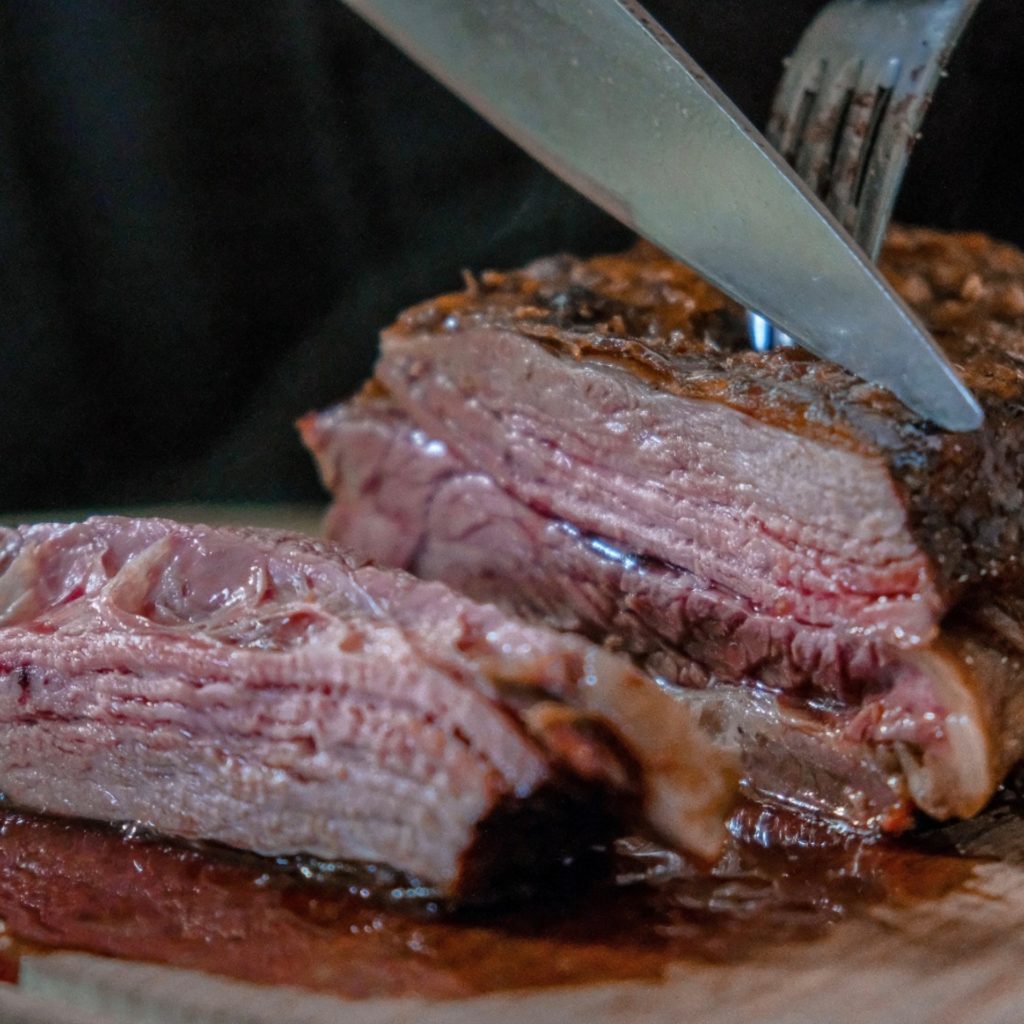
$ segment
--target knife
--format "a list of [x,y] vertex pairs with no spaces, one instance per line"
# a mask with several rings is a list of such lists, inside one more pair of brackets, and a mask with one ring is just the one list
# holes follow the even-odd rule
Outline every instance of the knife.
[[633,0],[343,0],[492,123],[560,177],[637,232],[702,274],[738,302],[768,319],[810,351],[890,390],[915,412],[949,430],[974,430],[984,421],[980,407],[928,333],[830,213],[690,57]]

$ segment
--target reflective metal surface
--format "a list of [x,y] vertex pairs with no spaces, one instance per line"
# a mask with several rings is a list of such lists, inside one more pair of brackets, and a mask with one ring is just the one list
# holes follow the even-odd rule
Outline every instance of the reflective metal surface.
[[352,7],[526,150],[612,214],[713,281],[733,298],[765,316],[813,352],[891,390],[916,412],[951,430],[980,426],[982,412],[926,332],[807,188],[684,52],[634,3],[622,0],[346,0]]
[[[914,143],[940,77],[964,28],[980,0],[832,0],[803,35],[778,88],[766,136],[873,260],[878,256]],[[752,313],[749,320],[751,345],[760,352],[792,340]]]

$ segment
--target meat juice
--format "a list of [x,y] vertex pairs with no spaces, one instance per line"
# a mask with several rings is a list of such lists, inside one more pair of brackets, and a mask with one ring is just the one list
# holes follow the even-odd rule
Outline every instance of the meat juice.
[[[351,999],[379,996],[461,997],[495,991],[623,980],[658,980],[673,962],[738,962],[781,943],[815,941],[840,922],[880,905],[905,906],[939,898],[966,883],[978,862],[957,848],[957,827],[926,832],[912,842],[868,841],[748,803],[731,819],[731,842],[722,860],[710,871],[648,841],[627,837],[568,867],[561,884],[512,904],[448,908],[430,890],[410,883],[384,868],[346,866],[299,859],[267,859],[218,848],[179,844],[102,825],[40,817],[7,809],[0,818],[0,970],[3,980],[16,980],[20,955],[69,949],[200,970],[260,984],[288,984]],[[1006,797],[991,814],[1018,814]]]

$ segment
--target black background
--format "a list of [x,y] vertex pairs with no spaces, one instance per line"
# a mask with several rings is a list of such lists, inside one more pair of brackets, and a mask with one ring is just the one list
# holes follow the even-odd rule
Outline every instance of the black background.
[[[318,495],[318,483],[290,425],[298,414],[341,397],[366,377],[373,359],[376,330],[406,304],[458,283],[459,268],[512,265],[552,250],[590,251],[625,244],[626,233],[520,153],[333,0],[0,0],[0,506],[9,510],[194,499],[293,500]],[[1024,2],[986,0],[933,109],[901,200],[900,216],[915,222],[982,229],[1024,244],[1024,125]],[[651,0],[650,9],[757,123],[762,123],[785,56],[820,3],[814,0]]]

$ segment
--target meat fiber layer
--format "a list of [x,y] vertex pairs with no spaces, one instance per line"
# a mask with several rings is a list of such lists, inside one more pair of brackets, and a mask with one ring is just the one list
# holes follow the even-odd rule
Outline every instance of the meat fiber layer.
[[360,398],[304,422],[305,441],[317,455],[325,481],[335,497],[326,525],[328,535],[381,564],[406,568],[427,579],[441,579],[478,599],[499,600],[563,629],[580,631],[631,651],[662,676],[688,686],[705,686],[712,676],[736,683],[750,678],[797,694],[817,689],[846,701],[857,700],[865,688],[877,688],[886,646],[876,634],[829,624],[805,624],[786,612],[768,609],[705,577],[657,558],[645,557],[616,540],[579,529],[575,524],[535,510],[498,486],[492,477],[467,463],[445,443],[426,436],[388,398]]
[[[961,611],[927,648],[905,649],[831,627],[805,627],[790,618],[771,615],[683,570],[637,556],[522,505],[484,474],[466,467],[442,442],[428,440],[387,400],[376,397],[343,405],[304,423],[306,440],[317,453],[335,499],[326,523],[327,533],[382,564],[400,566],[567,630],[578,631],[630,652],[654,674],[686,687],[679,696],[699,711],[704,726],[744,754],[749,785],[760,795],[829,813],[859,827],[899,828],[908,823],[912,802],[938,817],[970,814],[981,808],[1018,756],[1024,732],[1024,703],[1019,646]],[[827,683],[838,698],[814,698],[814,684]],[[1016,610],[1004,613],[999,622],[1016,622]]]
[[[510,274],[486,274],[465,291],[412,308],[386,333],[374,384],[350,407],[304,421],[304,434],[336,499],[327,529],[372,555],[627,649],[661,674],[689,686],[764,688],[831,715],[828,738],[812,761],[845,736],[903,806],[908,787],[919,805],[940,816],[973,812],[994,788],[1018,746],[1018,719],[993,713],[1020,691],[1015,652],[963,620],[962,607],[985,606],[1019,589],[1024,467],[1024,254],[984,238],[898,230],[889,239],[882,266],[924,317],[986,409],[986,427],[972,434],[946,434],[921,421],[885,392],[797,351],[757,355],[746,348],[739,311],[693,274],[644,245],[621,257],[545,260]],[[950,636],[994,652],[993,673],[980,675]]]
[[977,583],[1019,580],[1024,474],[1024,290],[1024,254],[981,238],[897,231],[882,263],[929,323],[986,409],[986,428],[965,436],[933,430],[880,389],[799,352],[753,353],[730,330],[731,306],[693,274],[644,246],[622,257],[544,260],[518,273],[485,275],[478,287],[413,308],[385,333],[376,378],[415,424],[526,504],[645,556],[660,559],[728,588],[767,611],[816,625],[847,623],[907,647],[926,642],[955,598]]
[[140,823],[163,833],[217,841],[269,854],[309,853],[322,858],[383,862],[458,896],[484,891],[501,875],[515,877],[590,840],[615,811],[639,800],[654,827],[703,856],[714,855],[730,793],[731,764],[698,733],[688,712],[627,664],[581,641],[522,623],[434,584],[351,561],[340,548],[270,531],[209,529],[153,520],[97,518],[83,524],[34,526],[0,533],[0,789],[15,803],[44,812]]

